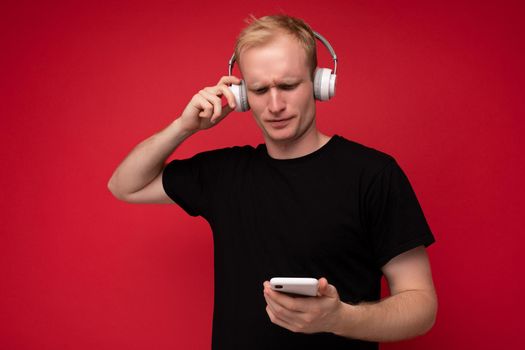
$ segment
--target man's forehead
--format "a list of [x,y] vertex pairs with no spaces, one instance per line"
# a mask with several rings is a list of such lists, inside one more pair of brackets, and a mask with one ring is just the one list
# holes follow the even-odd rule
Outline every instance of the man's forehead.
[[249,87],[263,86],[285,84],[291,84],[300,81],[309,75],[309,68],[306,64],[305,60],[297,59],[294,57],[283,57],[280,59],[271,59],[267,60],[263,59],[256,59],[249,62],[244,61],[242,65],[242,72],[244,80]]
[[293,84],[299,82],[308,77],[310,73],[310,69],[303,60],[287,59],[282,59],[284,60],[273,61],[273,63],[261,61],[247,63],[246,60],[242,66],[241,72],[245,81],[249,88],[256,88],[270,85]]
[[245,81],[249,87],[262,86],[266,86],[272,84],[284,84],[297,82],[309,74],[309,69],[305,49],[294,39],[288,35],[275,38],[264,45],[252,47],[246,50],[242,54],[242,58],[239,63],[239,67]]

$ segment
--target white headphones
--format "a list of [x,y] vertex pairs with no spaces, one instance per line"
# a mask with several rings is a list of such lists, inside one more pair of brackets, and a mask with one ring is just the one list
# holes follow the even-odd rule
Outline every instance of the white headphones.
[[[316,68],[314,76],[314,95],[315,99],[323,101],[331,99],[335,94],[337,62],[337,57],[330,43],[320,34],[314,31],[315,37],[320,40],[329,51],[334,61],[334,67],[333,74],[331,69],[325,68]],[[235,110],[241,112],[247,111],[251,108],[248,103],[246,86],[244,80],[241,80],[241,85],[232,84],[229,88],[235,96],[236,106]],[[229,75],[232,75],[233,66],[236,59],[234,53],[229,61]]]

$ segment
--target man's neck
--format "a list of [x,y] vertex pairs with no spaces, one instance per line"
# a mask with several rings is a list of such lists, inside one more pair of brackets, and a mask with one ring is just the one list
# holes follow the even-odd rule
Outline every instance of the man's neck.
[[290,159],[304,156],[314,152],[326,144],[330,139],[330,137],[321,133],[316,129],[313,130],[300,136],[298,139],[288,141],[278,142],[266,139],[266,146],[269,156],[275,159]]

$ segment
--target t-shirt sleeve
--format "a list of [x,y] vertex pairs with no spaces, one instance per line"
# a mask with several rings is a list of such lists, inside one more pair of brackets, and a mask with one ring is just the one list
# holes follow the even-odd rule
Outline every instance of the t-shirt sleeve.
[[216,150],[199,153],[188,159],[175,159],[168,163],[163,170],[162,181],[163,188],[168,196],[185,211],[192,216],[205,216],[209,211],[209,205],[213,194],[214,184],[220,170],[220,150]]
[[373,179],[367,192],[365,201],[367,224],[373,247],[375,260],[379,267],[384,266],[389,260],[402,253],[421,245],[430,246],[435,240],[411,185],[407,177],[393,158]]

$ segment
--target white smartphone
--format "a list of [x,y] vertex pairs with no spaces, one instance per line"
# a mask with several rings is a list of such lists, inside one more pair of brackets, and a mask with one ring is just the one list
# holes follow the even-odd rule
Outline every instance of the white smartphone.
[[316,296],[318,289],[318,280],[314,278],[301,278],[279,277],[275,277],[270,280],[271,289],[276,291],[307,296]]

